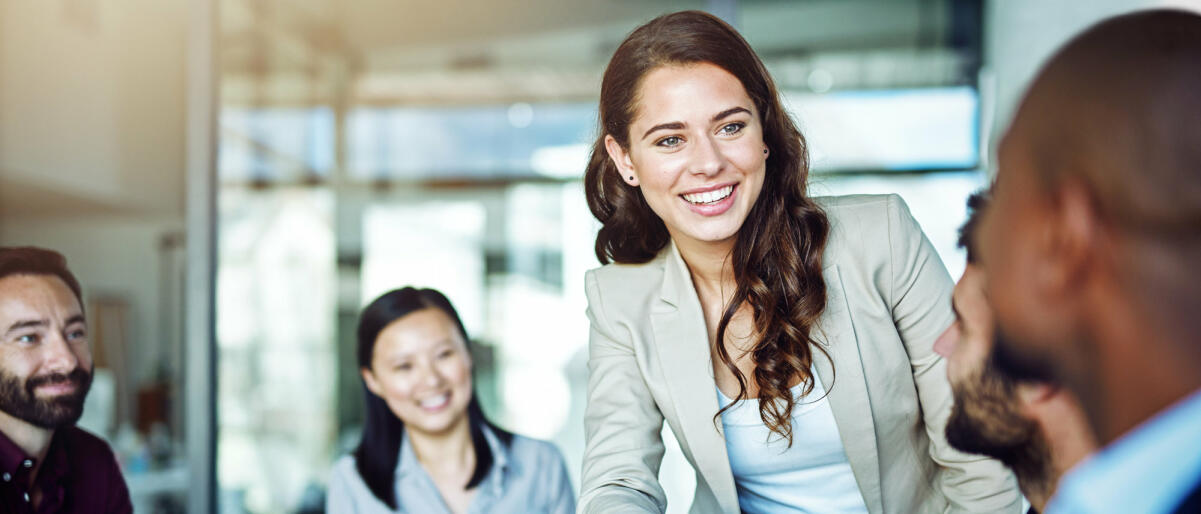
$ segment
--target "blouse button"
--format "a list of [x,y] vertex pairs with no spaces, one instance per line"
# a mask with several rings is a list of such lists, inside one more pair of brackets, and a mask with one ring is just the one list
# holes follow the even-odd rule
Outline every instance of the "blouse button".
[[24,460],[22,464],[26,468],[31,468],[33,467],[33,463],[32,461],[27,459],[28,460]]
[[6,482],[10,482],[12,477],[10,473],[6,472],[4,472],[0,478],[1,478]]

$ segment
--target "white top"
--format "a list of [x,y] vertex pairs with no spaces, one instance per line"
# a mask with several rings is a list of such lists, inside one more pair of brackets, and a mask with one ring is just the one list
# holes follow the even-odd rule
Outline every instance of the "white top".
[[[792,388],[793,395],[798,398],[792,413],[793,444],[788,448],[788,440],[765,427],[758,411],[758,399],[742,400],[721,415],[731,468],[736,483],[740,508],[745,512],[867,513],[867,509],[847,458],[833,414],[820,379],[814,371],[814,389],[807,398],[799,398],[802,390],[800,383]],[[733,402],[718,390],[718,401],[723,408]]]

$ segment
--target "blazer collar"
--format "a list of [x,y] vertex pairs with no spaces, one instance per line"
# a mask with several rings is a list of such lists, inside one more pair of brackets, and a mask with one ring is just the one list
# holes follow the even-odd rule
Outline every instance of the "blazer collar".
[[862,362],[860,342],[857,337],[839,267],[834,263],[823,268],[823,276],[827,290],[827,304],[813,334],[821,349],[828,353],[829,358],[817,351],[813,357],[814,365],[828,392],[828,397],[844,449],[863,498],[870,512],[883,512],[878,451],[870,396]]
[[663,267],[663,277],[660,292],[660,299],[673,307],[679,307],[683,297],[691,296],[695,300],[696,294],[689,270],[674,242],[669,241],[666,249],[657,257]]
[[[673,242],[658,257],[664,268],[659,302],[652,307],[651,318],[655,336],[655,346],[659,352],[682,433],[676,434],[691,455],[694,466],[706,482],[724,512],[738,512],[737,494],[720,421],[713,418],[719,409],[707,330],[699,301],[688,268]],[[814,357],[814,365],[828,392],[830,403],[849,462],[866,504],[871,512],[883,512],[875,425],[857,339],[839,269],[836,264],[829,264],[822,270],[827,290],[827,305],[813,334],[817,342],[829,355],[829,359],[819,352]]]
[[689,271],[673,242],[660,255],[664,268],[659,302],[652,306],[651,319],[655,336],[655,347],[658,351],[678,422],[676,436],[698,472],[698,477],[706,482],[723,512],[739,512],[736,487],[730,467],[720,420],[714,417],[719,409],[707,330],[700,304]]

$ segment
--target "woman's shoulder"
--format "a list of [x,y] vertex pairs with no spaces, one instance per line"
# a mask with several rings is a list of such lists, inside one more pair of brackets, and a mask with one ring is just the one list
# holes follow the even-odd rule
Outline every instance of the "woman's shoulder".
[[599,281],[603,281],[607,283],[616,282],[643,282],[650,278],[662,275],[665,261],[671,249],[670,242],[651,260],[641,263],[620,263],[612,262],[590,270],[585,274],[590,280],[594,278]]
[[363,481],[356,467],[356,461],[353,455],[347,454],[337,459],[331,468],[328,484],[327,501],[327,511],[335,514],[353,512],[389,512],[390,510],[374,496]]
[[815,197],[811,199],[824,210],[833,223],[852,223],[879,222],[900,208],[907,210],[904,200],[898,195],[894,193],[888,194],[865,194]]
[[514,475],[544,486],[550,486],[558,481],[566,479],[566,462],[559,448],[551,442],[514,434],[508,449],[508,471]]
[[525,463],[540,466],[551,465],[563,460],[562,453],[556,445],[548,441],[528,437],[513,433],[509,451],[511,458],[521,460]]
[[336,460],[331,468],[331,479],[339,479],[343,480],[352,479],[358,480],[359,476],[356,464],[356,460],[353,454],[345,454]]
[[887,258],[893,241],[900,237],[911,237],[920,235],[920,229],[913,220],[905,201],[898,194],[880,194],[876,195],[857,195],[814,197],[814,201],[823,208],[829,220],[831,230],[827,241],[826,258],[840,260],[848,256]]
[[602,302],[607,306],[646,306],[648,301],[656,296],[663,280],[666,260],[672,250],[669,244],[654,258],[644,263],[610,263],[585,273],[585,290],[590,302]]

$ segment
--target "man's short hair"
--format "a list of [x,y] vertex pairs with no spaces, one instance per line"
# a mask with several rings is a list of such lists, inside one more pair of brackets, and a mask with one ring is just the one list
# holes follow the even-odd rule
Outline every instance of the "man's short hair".
[[83,303],[81,288],[78,281],[68,268],[66,258],[56,251],[34,247],[0,247],[0,279],[18,275],[48,275],[57,277],[63,281],[74,294],[82,307]]
[[985,189],[973,193],[967,200],[967,211],[968,217],[964,224],[959,228],[957,245],[965,250],[968,264],[975,264],[978,253],[976,246],[976,233],[980,218],[989,201],[989,190]]

